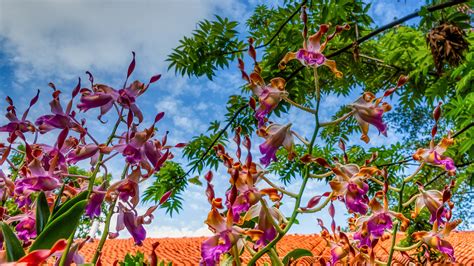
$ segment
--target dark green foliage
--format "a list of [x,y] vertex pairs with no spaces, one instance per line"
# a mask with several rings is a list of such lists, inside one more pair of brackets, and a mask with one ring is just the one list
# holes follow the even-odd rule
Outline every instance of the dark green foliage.
[[142,201],[145,202],[151,202],[158,203],[163,195],[168,191],[173,190],[173,191],[169,199],[160,206],[166,209],[166,213],[172,216],[174,212],[179,212],[182,208],[182,193],[187,186],[187,180],[185,176],[184,177],[185,172],[179,164],[174,162],[168,161],[162,167],[159,172],[155,173],[154,177],[155,179],[152,185],[150,186],[144,191]]
[[192,37],[186,37],[181,40],[179,45],[167,59],[170,62],[169,69],[174,68],[176,73],[183,75],[194,76],[207,76],[210,80],[214,75],[214,71],[218,68],[228,67],[230,62],[236,59],[236,54],[226,52],[228,51],[243,48],[244,43],[237,38],[238,32],[234,29],[238,26],[238,22],[232,21],[216,16],[216,21],[203,20],[198,24],[198,28],[193,32]]
[[1,224],[2,233],[3,235],[7,258],[7,261],[12,262],[19,260],[19,259],[25,255],[25,253],[21,244],[21,243],[17,237],[8,224],[7,224],[3,222]]
[[29,249],[30,252],[39,249],[50,249],[58,240],[63,239],[68,239],[75,230],[79,222],[84,210],[87,200],[83,200],[78,202],[71,207],[65,212],[56,218],[52,219],[38,236]]
[[39,235],[46,225],[48,221],[50,216],[50,212],[49,208],[44,192],[40,192],[36,200],[36,222],[35,220],[36,227],[36,231],[37,235]]

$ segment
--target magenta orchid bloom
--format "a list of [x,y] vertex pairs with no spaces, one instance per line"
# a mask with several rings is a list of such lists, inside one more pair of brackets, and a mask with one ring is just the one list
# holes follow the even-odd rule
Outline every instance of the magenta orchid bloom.
[[342,26],[337,25],[334,32],[326,37],[325,41],[321,43],[322,39],[329,29],[329,25],[325,24],[320,25],[319,31],[307,38],[307,17],[305,7],[302,7],[302,18],[304,23],[303,36],[303,47],[296,52],[290,52],[286,54],[279,64],[279,69],[284,69],[289,61],[296,59],[300,61],[305,66],[315,67],[316,68],[323,65],[327,66],[338,78],[342,77],[342,72],[337,70],[335,61],[327,59],[323,54],[324,51],[329,41],[344,30],[349,30],[350,26],[346,24]]
[[113,148],[107,147],[103,144],[98,145],[92,144],[86,144],[84,145],[78,145],[75,149],[68,153],[66,160],[68,164],[76,164],[77,162],[85,160],[90,158],[91,159],[90,163],[92,164],[90,165],[95,165],[97,161],[100,154],[101,153],[105,154],[109,154]]
[[329,182],[335,196],[342,197],[349,211],[350,212],[354,212],[362,214],[366,214],[368,210],[368,199],[367,194],[369,187],[365,180],[369,177],[375,175],[381,171],[375,167],[365,167],[359,168],[359,166],[355,164],[350,164],[344,165],[338,163],[330,170],[336,175],[334,179]]
[[85,215],[92,219],[95,217],[99,217],[101,212],[101,206],[105,198],[106,193],[105,192],[105,184],[102,184],[97,190],[93,191],[92,195],[91,195],[88,203],[85,208]]
[[382,98],[376,98],[374,94],[370,92],[365,92],[362,96],[353,103],[348,106],[352,109],[354,113],[354,117],[357,121],[359,125],[362,132],[361,140],[367,143],[370,141],[368,136],[369,124],[375,126],[382,135],[387,136],[387,125],[383,122],[382,117],[384,113],[390,111],[391,107],[388,103],[384,102],[380,105]]
[[374,242],[381,238],[386,231],[392,228],[393,224],[392,219],[398,219],[401,223],[400,231],[405,231],[409,224],[409,220],[400,213],[388,210],[388,203],[385,195],[384,198],[384,207],[379,203],[375,197],[368,203],[372,212],[371,216],[362,216],[358,218],[356,224],[361,230],[355,233],[354,238],[359,241],[359,247],[365,246],[372,247]]
[[143,120],[143,116],[141,111],[136,104],[136,98],[145,93],[151,83],[158,81],[161,77],[161,75],[156,75],[152,77],[147,85],[139,81],[135,81],[127,87],[127,82],[135,67],[135,53],[132,51],[133,58],[129,66],[126,80],[122,89],[118,90],[106,85],[98,84],[93,84],[93,76],[88,72],[92,86],[92,90],[84,88],[80,90],[81,94],[80,102],[77,106],[80,110],[85,112],[94,108],[100,108],[99,120],[104,115],[116,104],[125,109],[128,109],[137,119],[140,124]]
[[116,232],[114,233],[109,233],[109,238],[114,238],[118,237],[120,231],[126,228],[128,232],[132,235],[136,245],[141,246],[146,238],[146,231],[143,225],[146,224],[150,224],[154,218],[152,213],[159,207],[157,206],[152,206],[146,211],[144,215],[137,216],[137,210],[128,208],[120,202],[118,202],[119,211],[117,219]]
[[450,258],[451,262],[455,262],[454,249],[452,245],[447,241],[442,238],[446,238],[453,229],[457,227],[461,222],[461,220],[454,220],[456,221],[446,223],[443,229],[438,229],[438,223],[434,221],[432,231],[429,232],[425,231],[416,232],[412,234],[413,240],[421,241],[430,247],[440,252]]
[[31,160],[27,167],[25,167],[20,170],[20,175],[22,178],[17,179],[15,182],[15,194],[21,194],[28,195],[33,192],[42,191],[51,191],[59,187],[60,183],[57,177],[52,174],[52,171],[46,171],[43,166],[41,162],[41,157],[36,157]]
[[11,143],[13,143],[17,136],[15,132],[18,131],[22,133],[31,132],[35,132],[36,130],[35,126],[30,121],[26,120],[28,114],[32,106],[38,101],[39,97],[39,89],[36,95],[30,102],[29,106],[23,114],[20,120],[16,113],[16,109],[11,98],[9,97],[6,98],[8,104],[6,117],[10,122],[4,126],[0,126],[0,132],[8,132],[9,136],[7,140]]
[[18,238],[26,243],[31,239],[33,239],[37,236],[36,231],[36,224],[34,216],[31,214],[24,216],[20,221],[15,227],[15,229],[17,233]]
[[447,156],[443,155],[446,151],[454,142],[453,137],[452,139],[449,133],[448,136],[444,138],[435,146],[432,140],[430,143],[430,149],[420,148],[418,149],[413,156],[414,160],[422,162],[439,167],[447,171],[450,176],[455,175],[456,169],[453,159]]
[[291,130],[291,123],[284,126],[277,124],[272,124],[259,130],[259,135],[265,138],[267,140],[259,146],[260,152],[265,156],[260,159],[260,161],[264,166],[268,166],[271,161],[277,161],[276,154],[277,150],[283,146],[288,152],[288,156],[291,160],[294,156],[294,141],[293,136]]
[[[238,242],[239,236],[239,228],[232,226],[233,216],[230,210],[228,211],[227,218],[225,218],[220,214],[214,205],[209,213],[207,219],[205,222],[209,227],[209,228],[215,235],[204,241],[201,246],[201,251],[202,263],[209,266],[211,265],[215,265],[219,262],[221,254],[229,252],[232,246]],[[219,201],[216,199],[215,204]]]
[[250,74],[250,86],[253,92],[258,98],[260,105],[256,111],[255,116],[258,122],[258,126],[259,128],[264,126],[266,121],[266,117],[277,107],[281,100],[283,96],[289,94],[285,91],[285,87],[286,81],[282,78],[274,78],[270,80],[270,84],[265,84],[265,82],[258,72],[254,72]]
[[420,194],[416,195],[415,207],[411,217],[416,218],[424,207],[426,207],[430,213],[430,222],[432,223],[436,221],[439,225],[443,225],[447,221],[449,221],[451,217],[451,213],[452,203],[450,200],[451,197],[450,186],[446,186],[443,191],[433,190],[426,190],[419,184],[419,188]]
[[[80,124],[76,122],[73,118],[75,114],[71,112],[72,102],[72,98],[68,106],[66,111],[64,111],[59,99],[60,92],[62,91],[56,90],[52,93],[53,99],[50,104],[52,115],[45,115],[38,118],[35,123],[38,127],[40,133],[44,134],[54,129],[63,129],[67,128],[83,134],[85,130]],[[80,85],[79,82],[77,89]]]

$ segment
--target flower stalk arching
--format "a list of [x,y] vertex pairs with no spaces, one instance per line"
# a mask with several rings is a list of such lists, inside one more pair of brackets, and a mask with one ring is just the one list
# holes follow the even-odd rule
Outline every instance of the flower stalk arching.
[[286,95],[281,96],[281,98],[290,104],[302,110],[312,114],[315,114],[315,110],[312,109],[301,105],[288,98]]
[[266,177],[263,175],[261,175],[260,178],[266,182],[266,183],[280,192],[284,194],[293,198],[297,198],[298,195],[292,192],[286,190],[278,186],[271,181]]
[[332,121],[326,122],[320,122],[319,125],[320,127],[324,127],[332,125],[335,125],[345,120],[354,114],[356,112],[353,110],[345,114],[339,118],[336,119]]
[[[275,238],[263,248],[254,255],[248,263],[248,265],[255,265],[258,259],[266,253],[271,251],[271,250],[291,228],[294,223],[299,212],[301,202],[304,191],[309,178],[310,178],[310,168],[309,164],[305,166],[303,177],[303,181],[296,199],[295,205],[291,216],[286,227],[285,228],[282,233],[277,234]],[[314,128],[311,140],[307,146],[308,154],[312,154],[314,145],[320,128],[319,125],[319,108],[321,97],[321,92],[319,84],[319,76],[317,71],[317,67],[313,67],[314,73],[315,90],[315,94],[316,106],[314,115],[315,123],[315,128]]]

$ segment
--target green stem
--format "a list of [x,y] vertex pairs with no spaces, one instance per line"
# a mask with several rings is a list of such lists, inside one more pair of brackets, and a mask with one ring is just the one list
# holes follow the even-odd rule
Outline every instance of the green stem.
[[233,258],[236,266],[240,266],[241,264],[240,256],[239,251],[239,250],[236,244],[235,245],[234,244],[232,248],[233,254]]
[[[266,253],[271,251],[271,250],[291,228],[295,222],[297,217],[301,202],[304,191],[309,178],[310,172],[309,163],[305,168],[303,175],[303,181],[296,199],[295,205],[291,216],[287,225],[281,234],[280,233],[268,244],[253,256],[247,265],[255,265],[258,259]],[[308,154],[312,154],[313,150],[314,143],[318,134],[319,128],[319,115],[318,117],[321,94],[319,83],[319,77],[317,72],[317,68],[315,66],[314,70],[315,88],[315,92],[316,106],[314,115],[315,119],[315,126],[311,140],[308,146]]]
[[[118,197],[113,200],[113,201],[109,207],[109,209],[106,218],[103,232],[99,243],[94,255],[92,262],[94,265],[96,264],[104,245],[107,239],[110,227],[111,219],[114,213],[114,211],[118,198]],[[121,177],[122,181],[125,177],[127,173],[129,168],[129,164],[127,164],[124,168]]]
[[[94,169],[89,180],[87,198],[89,198],[92,192],[96,177],[99,172],[100,166],[102,162],[104,155],[103,153],[100,153],[97,162],[94,167]],[[77,229],[77,226],[73,231],[68,239],[67,245],[64,251],[58,266],[65,266],[65,262],[68,254],[73,242],[75,233]],[[117,130],[119,125],[120,125],[122,116],[122,111],[121,111],[112,131],[112,132],[109,136],[105,144],[105,146],[109,146],[110,145]]]
[[423,242],[420,241],[410,246],[406,247],[395,246],[394,249],[398,251],[409,251],[413,249],[418,248]]
[[275,248],[271,248],[269,254],[269,255],[271,259],[272,265],[281,266],[283,266],[284,265],[280,259],[279,258],[278,253],[277,253]]
[[271,222],[276,231],[280,234],[284,232],[283,231],[275,219],[274,219],[269,210],[269,208],[266,203],[264,199],[262,198],[261,197],[260,201],[262,205],[262,207],[265,213],[268,217],[268,218]]
[[[400,223],[401,222],[397,222],[394,227],[393,229],[392,236],[391,246],[387,263],[387,266],[390,266],[392,261],[393,255],[395,249],[396,235],[397,234]],[[405,186],[405,182],[404,180],[400,189],[399,196],[398,212],[401,212],[403,207],[403,193]]]

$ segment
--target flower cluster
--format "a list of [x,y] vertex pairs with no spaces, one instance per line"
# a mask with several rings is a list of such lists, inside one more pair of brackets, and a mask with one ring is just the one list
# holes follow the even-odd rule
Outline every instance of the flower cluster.
[[[214,265],[219,261],[221,254],[230,252],[238,257],[244,246],[256,250],[266,245],[276,237],[277,233],[284,225],[284,218],[278,209],[280,201],[283,195],[275,188],[258,188],[257,184],[264,178],[265,173],[260,166],[252,161],[250,137],[246,136],[242,144],[247,150],[247,156],[242,162],[238,151],[236,158],[232,158],[221,144],[215,147],[216,153],[226,168],[229,176],[230,187],[225,194],[225,200],[216,197],[212,183],[213,175],[211,171],[206,175],[208,200],[211,206],[206,223],[214,235],[202,243],[201,255],[203,265]],[[234,139],[240,147],[240,132],[238,128]],[[268,207],[268,200],[274,204]]]
[[[167,140],[167,133],[158,138],[155,127],[165,114],[159,112],[149,127],[143,128],[144,116],[136,102],[139,96],[146,92],[150,85],[160,79],[160,75],[153,76],[147,85],[137,80],[127,85],[128,80],[135,68],[135,53],[128,69],[126,80],[120,90],[107,85],[94,83],[94,78],[91,73],[87,72],[91,86],[87,88],[81,86],[81,78],[73,90],[67,104],[63,105],[61,100],[62,92],[52,83],[48,84],[53,89],[50,105],[51,113],[39,116],[34,122],[30,121],[28,115],[39,99],[39,90],[23,114],[19,119],[13,100],[7,96],[7,124],[0,126],[0,133],[7,134],[6,142],[0,144],[0,165],[8,164],[11,170],[8,174],[0,170],[0,194],[2,202],[1,215],[3,223],[3,236],[10,237],[5,230],[12,230],[23,247],[31,250],[24,258],[8,258],[22,262],[40,256],[39,263],[51,256],[65,260],[68,265],[72,263],[80,264],[84,262],[77,252],[85,242],[78,242],[66,248],[67,255],[63,256],[61,250],[65,250],[64,239],[74,235],[80,217],[84,214],[90,219],[98,219],[101,215],[103,205],[105,200],[110,204],[107,226],[113,214],[117,214],[116,232],[108,234],[112,238],[118,236],[118,232],[125,229],[132,235],[137,245],[141,245],[146,237],[144,225],[152,223],[154,211],[172,195],[172,190],[165,193],[158,204],[151,207],[143,214],[139,214],[137,208],[140,201],[139,187],[142,182],[161,169],[164,163],[173,158],[172,150],[185,144],[168,145]],[[116,123],[111,126],[108,138],[104,139],[94,136],[94,132],[88,129],[93,122],[85,118],[80,118],[81,113],[88,113],[99,109],[97,122],[107,124],[101,119],[112,110],[116,110]],[[109,184],[110,175],[106,163],[110,160],[122,160],[125,167],[121,178],[112,176],[113,183]],[[86,175],[80,175],[70,172],[71,167],[84,165],[91,164],[91,171]],[[58,230],[66,224],[77,225],[68,229]],[[7,208],[5,203],[14,203],[17,207]],[[16,155],[21,161],[11,161]],[[103,240],[108,236],[104,233]],[[9,245],[7,249],[15,248]],[[106,227],[105,232],[110,230]]]

